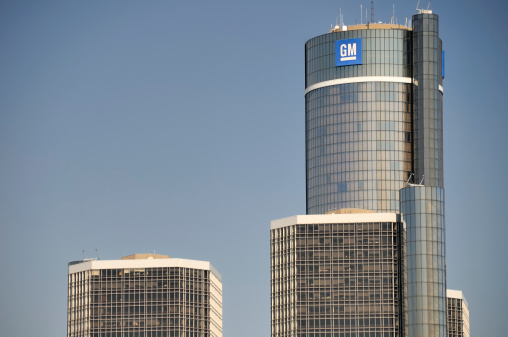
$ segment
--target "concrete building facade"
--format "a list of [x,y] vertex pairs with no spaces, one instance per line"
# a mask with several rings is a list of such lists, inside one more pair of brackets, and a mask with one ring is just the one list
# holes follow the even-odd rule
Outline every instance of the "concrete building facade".
[[164,255],[146,254],[136,254],[117,260],[102,260],[90,259],[68,263],[68,316],[67,337],[222,337],[222,284],[220,275],[209,262],[170,258]]

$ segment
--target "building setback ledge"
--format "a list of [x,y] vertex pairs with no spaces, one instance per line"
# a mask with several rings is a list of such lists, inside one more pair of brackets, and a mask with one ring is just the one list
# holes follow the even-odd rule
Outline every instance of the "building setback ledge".
[[401,218],[400,214],[394,213],[357,213],[355,214],[328,214],[306,215],[297,215],[271,221],[271,229],[275,229],[298,224],[322,224],[357,223],[380,222],[401,222]]

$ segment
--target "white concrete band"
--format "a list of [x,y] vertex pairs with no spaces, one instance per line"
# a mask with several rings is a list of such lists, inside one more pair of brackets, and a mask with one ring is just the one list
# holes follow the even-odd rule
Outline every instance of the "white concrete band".
[[361,77],[352,77],[330,80],[316,83],[307,87],[305,91],[305,96],[309,92],[321,88],[336,85],[352,83],[373,82],[384,82],[405,83],[409,83],[407,84],[413,83],[413,79],[408,77],[403,77],[381,76],[363,76]]
[[297,215],[271,221],[271,229],[275,229],[300,224],[329,224],[352,223],[386,222],[401,222],[401,218],[400,214],[392,213],[355,213],[353,214],[327,214],[305,215]]
[[[305,95],[309,92],[317,89],[329,86],[352,83],[373,82],[382,82],[405,83],[415,83],[413,84],[418,85],[417,81],[407,77],[401,77],[379,76],[364,76],[362,77],[351,77],[347,78],[337,79],[326,81],[316,83],[308,87],[305,91]],[[442,85],[438,85],[438,88],[441,93],[445,93]]]
[[68,270],[69,274],[75,273],[87,270],[114,269],[143,268],[177,267],[181,267],[194,269],[211,270],[220,281],[221,276],[215,268],[207,261],[202,261],[174,258],[163,258],[161,259],[143,259],[121,260],[90,260],[68,266]]

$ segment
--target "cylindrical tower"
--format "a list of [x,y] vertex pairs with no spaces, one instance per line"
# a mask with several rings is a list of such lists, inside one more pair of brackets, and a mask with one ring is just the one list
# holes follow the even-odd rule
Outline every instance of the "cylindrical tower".
[[306,109],[306,174],[307,214],[321,214],[332,210],[354,208],[385,212],[399,212],[399,190],[404,187],[408,174],[412,172],[412,66],[412,30],[402,25],[378,24],[367,24],[332,29],[330,33],[310,39],[306,44],[306,89],[305,93]]
[[413,75],[415,84],[413,88],[414,94],[413,130],[414,140],[414,163],[415,183],[423,181],[425,186],[435,186],[444,187],[443,178],[443,105],[442,42],[439,36],[439,25],[438,16],[430,11],[422,11],[417,15],[413,15]]
[[443,111],[442,98],[443,94],[442,79],[442,43],[438,35],[438,16],[427,10],[420,10],[419,14],[413,16],[413,75],[414,79],[413,94],[414,107],[413,116],[413,149],[415,180],[423,185],[412,184],[400,191],[401,211],[407,232],[406,250],[407,254],[407,323],[408,335],[414,337],[446,337],[446,323],[447,319],[446,302],[445,235],[443,167]]
[[446,337],[446,322],[447,318],[446,305],[445,239],[444,189],[439,187],[429,187],[421,185],[414,185],[401,190],[400,196],[403,219],[406,225],[406,237],[407,247],[406,251],[407,261],[407,324],[408,336],[415,337]]

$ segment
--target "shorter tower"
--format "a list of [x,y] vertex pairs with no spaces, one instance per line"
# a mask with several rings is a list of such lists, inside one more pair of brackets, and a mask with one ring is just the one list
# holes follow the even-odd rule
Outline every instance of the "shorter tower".
[[400,215],[393,213],[372,213],[365,210],[342,210],[342,214],[300,215],[272,221],[271,226],[271,305],[272,337],[303,336],[403,336],[405,327],[404,302],[404,250],[404,231]]
[[469,316],[468,304],[462,292],[463,291],[453,290],[447,289],[447,337],[470,337]]
[[220,275],[209,262],[170,258],[164,255],[146,254],[134,254],[118,260],[106,260],[88,259],[70,262],[68,268],[68,314],[67,337],[179,337],[183,336],[202,337],[222,337],[222,284]]

